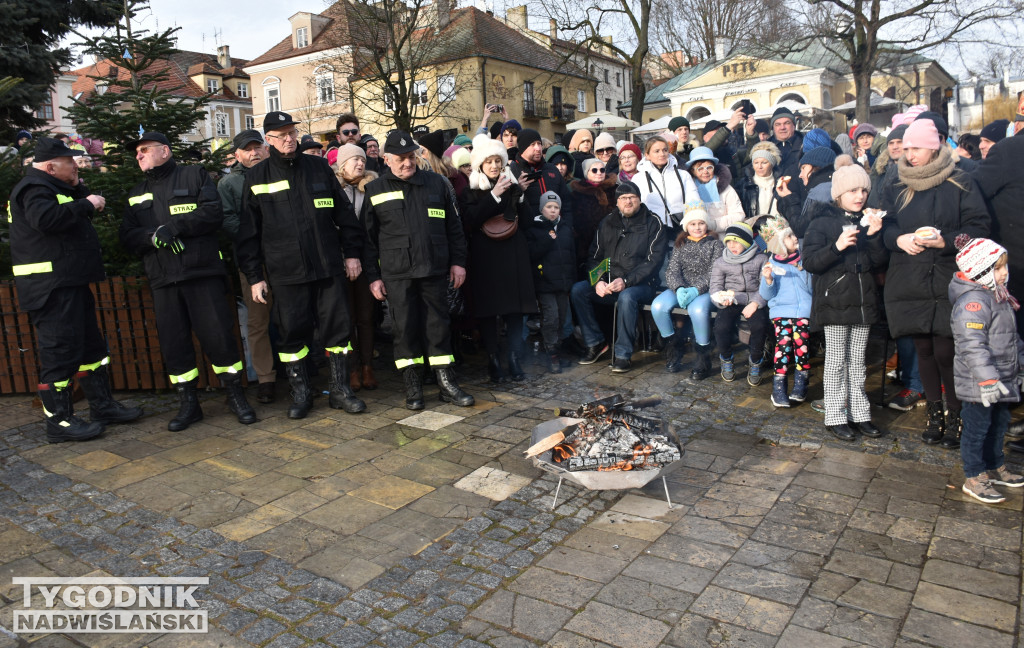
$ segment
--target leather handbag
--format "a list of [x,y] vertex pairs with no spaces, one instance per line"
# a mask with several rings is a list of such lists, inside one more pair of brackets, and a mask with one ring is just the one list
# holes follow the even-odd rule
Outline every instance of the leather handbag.
[[490,218],[484,223],[481,229],[488,238],[495,240],[504,240],[509,238],[516,233],[518,226],[518,217],[511,221],[505,219],[504,215],[499,215]]

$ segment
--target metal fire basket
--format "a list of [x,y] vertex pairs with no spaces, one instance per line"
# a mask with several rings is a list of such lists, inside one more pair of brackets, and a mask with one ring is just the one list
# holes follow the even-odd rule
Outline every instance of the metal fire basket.
[[[641,488],[659,477],[661,477],[668,507],[673,508],[665,476],[678,469],[682,462],[682,447],[672,425],[665,423],[663,427],[664,434],[680,449],[680,459],[658,467],[641,470],[568,470],[553,461],[552,449],[531,458],[533,464],[540,469],[555,475],[559,478],[551,508],[555,508],[563,480],[567,479],[589,490],[619,490]],[[580,418],[560,417],[535,426],[531,436],[531,445],[584,420]]]

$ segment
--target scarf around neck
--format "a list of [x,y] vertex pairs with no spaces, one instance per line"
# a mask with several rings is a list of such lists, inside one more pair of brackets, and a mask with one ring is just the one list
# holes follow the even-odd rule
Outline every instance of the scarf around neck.
[[712,203],[717,203],[721,201],[718,190],[717,177],[713,177],[708,183],[703,183],[695,179],[696,188],[701,199],[705,204]]
[[755,255],[760,253],[760,249],[757,245],[752,245],[738,255],[735,255],[726,248],[723,253],[723,257],[726,263],[737,265],[740,265],[752,259]]
[[950,177],[955,168],[955,162],[947,146],[943,146],[936,157],[931,162],[919,167],[913,167],[907,163],[906,157],[901,157],[897,164],[898,173],[900,181],[913,191],[924,191],[938,186]]

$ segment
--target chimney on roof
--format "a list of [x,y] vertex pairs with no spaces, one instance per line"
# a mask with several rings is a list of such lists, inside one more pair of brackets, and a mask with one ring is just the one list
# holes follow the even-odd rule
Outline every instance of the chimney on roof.
[[549,19],[549,26],[550,38],[553,40],[557,39],[557,21],[554,19]]
[[231,67],[231,60],[229,50],[229,45],[223,45],[217,47],[217,57],[220,68],[223,69]]
[[439,31],[445,28],[449,23],[451,18],[452,4],[452,0],[434,0],[434,6],[436,14],[436,29]]
[[522,5],[508,8],[506,12],[506,23],[510,26],[524,32],[528,30],[528,14],[526,5]]
[[722,61],[726,59],[732,48],[732,43],[731,39],[721,35],[715,37],[715,42],[714,46],[715,58],[716,61]]

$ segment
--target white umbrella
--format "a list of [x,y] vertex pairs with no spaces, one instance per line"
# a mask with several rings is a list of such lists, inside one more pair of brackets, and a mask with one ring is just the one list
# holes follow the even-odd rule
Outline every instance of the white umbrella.
[[633,129],[629,131],[632,135],[652,133],[660,132],[667,129],[669,121],[672,119],[672,115],[667,115],[642,126]]
[[639,126],[638,122],[619,116],[608,111],[598,111],[588,115],[586,118],[582,118],[566,125],[566,130],[594,129],[593,123],[599,118],[602,123],[601,130],[622,130]]

